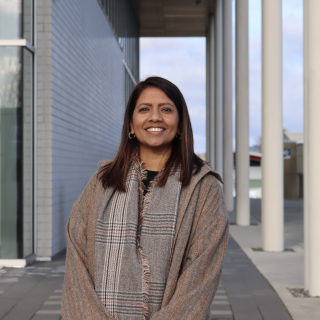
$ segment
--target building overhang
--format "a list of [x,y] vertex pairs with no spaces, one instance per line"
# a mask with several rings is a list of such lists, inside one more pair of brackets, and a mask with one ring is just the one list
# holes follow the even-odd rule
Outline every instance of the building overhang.
[[140,37],[205,37],[208,29],[209,19],[209,15],[214,12],[214,0],[137,0],[133,0],[136,10],[140,27]]

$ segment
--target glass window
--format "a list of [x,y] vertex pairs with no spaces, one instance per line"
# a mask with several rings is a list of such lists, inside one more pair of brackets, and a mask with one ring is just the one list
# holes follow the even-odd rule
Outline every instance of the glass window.
[[22,258],[32,254],[32,75],[32,55],[26,49],[19,47],[0,47],[0,259],[9,259]]
[[32,34],[33,28],[33,0],[0,0],[0,39],[17,39],[22,38],[26,39],[29,43],[33,44]]
[[18,162],[18,139],[17,135],[18,131],[17,122],[19,103],[20,71],[21,65],[20,58],[21,48],[17,47],[10,48],[6,47],[0,47],[0,68],[1,72],[0,77],[0,182],[0,222],[1,226],[0,231],[0,258],[5,259],[17,258],[18,254],[17,241],[18,182],[17,172]]
[[22,11],[21,4],[21,0],[0,0],[0,39],[16,39],[21,38],[22,32],[21,17]]

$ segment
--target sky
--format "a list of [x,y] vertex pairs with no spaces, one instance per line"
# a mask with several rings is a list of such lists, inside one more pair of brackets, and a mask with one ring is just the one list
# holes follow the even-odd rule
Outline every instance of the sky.
[[[140,38],[140,80],[153,75],[164,77],[176,84],[182,92],[186,100],[190,115],[194,134],[195,146],[195,152],[205,152],[206,146],[205,128],[206,124],[205,118],[206,98],[205,42],[205,38]],[[298,132],[303,132],[303,0],[282,0],[283,20],[283,126],[287,131]],[[249,0],[249,97],[250,119],[250,146],[255,145],[261,136],[261,0]]]

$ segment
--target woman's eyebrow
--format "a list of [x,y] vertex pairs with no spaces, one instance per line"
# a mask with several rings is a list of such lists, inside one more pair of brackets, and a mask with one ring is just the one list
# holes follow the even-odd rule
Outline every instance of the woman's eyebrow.
[[[173,107],[175,106],[175,105],[169,102],[162,102],[164,103],[159,103],[158,106],[169,105]],[[136,107],[140,107],[141,105],[152,106],[152,103],[144,102],[142,103],[141,103]]]
[[140,105],[152,106],[152,104],[151,103],[143,102],[145,103],[141,103],[136,107],[142,106]]
[[169,105],[173,107],[174,107],[174,104],[167,102],[162,103],[158,104],[158,106]]

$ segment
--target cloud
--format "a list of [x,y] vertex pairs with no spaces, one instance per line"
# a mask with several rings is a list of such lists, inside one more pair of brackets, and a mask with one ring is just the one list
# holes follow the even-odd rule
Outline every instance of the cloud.
[[[186,99],[190,114],[195,138],[195,152],[205,152],[205,91],[206,87],[205,68],[205,38],[140,38],[140,70],[141,80],[151,75],[158,75],[168,79],[179,87]],[[283,127],[290,131],[303,131],[303,31],[303,0],[283,0]],[[249,72],[250,76],[249,89],[250,117],[250,145],[256,144],[256,140],[261,136],[261,1],[249,0]]]

